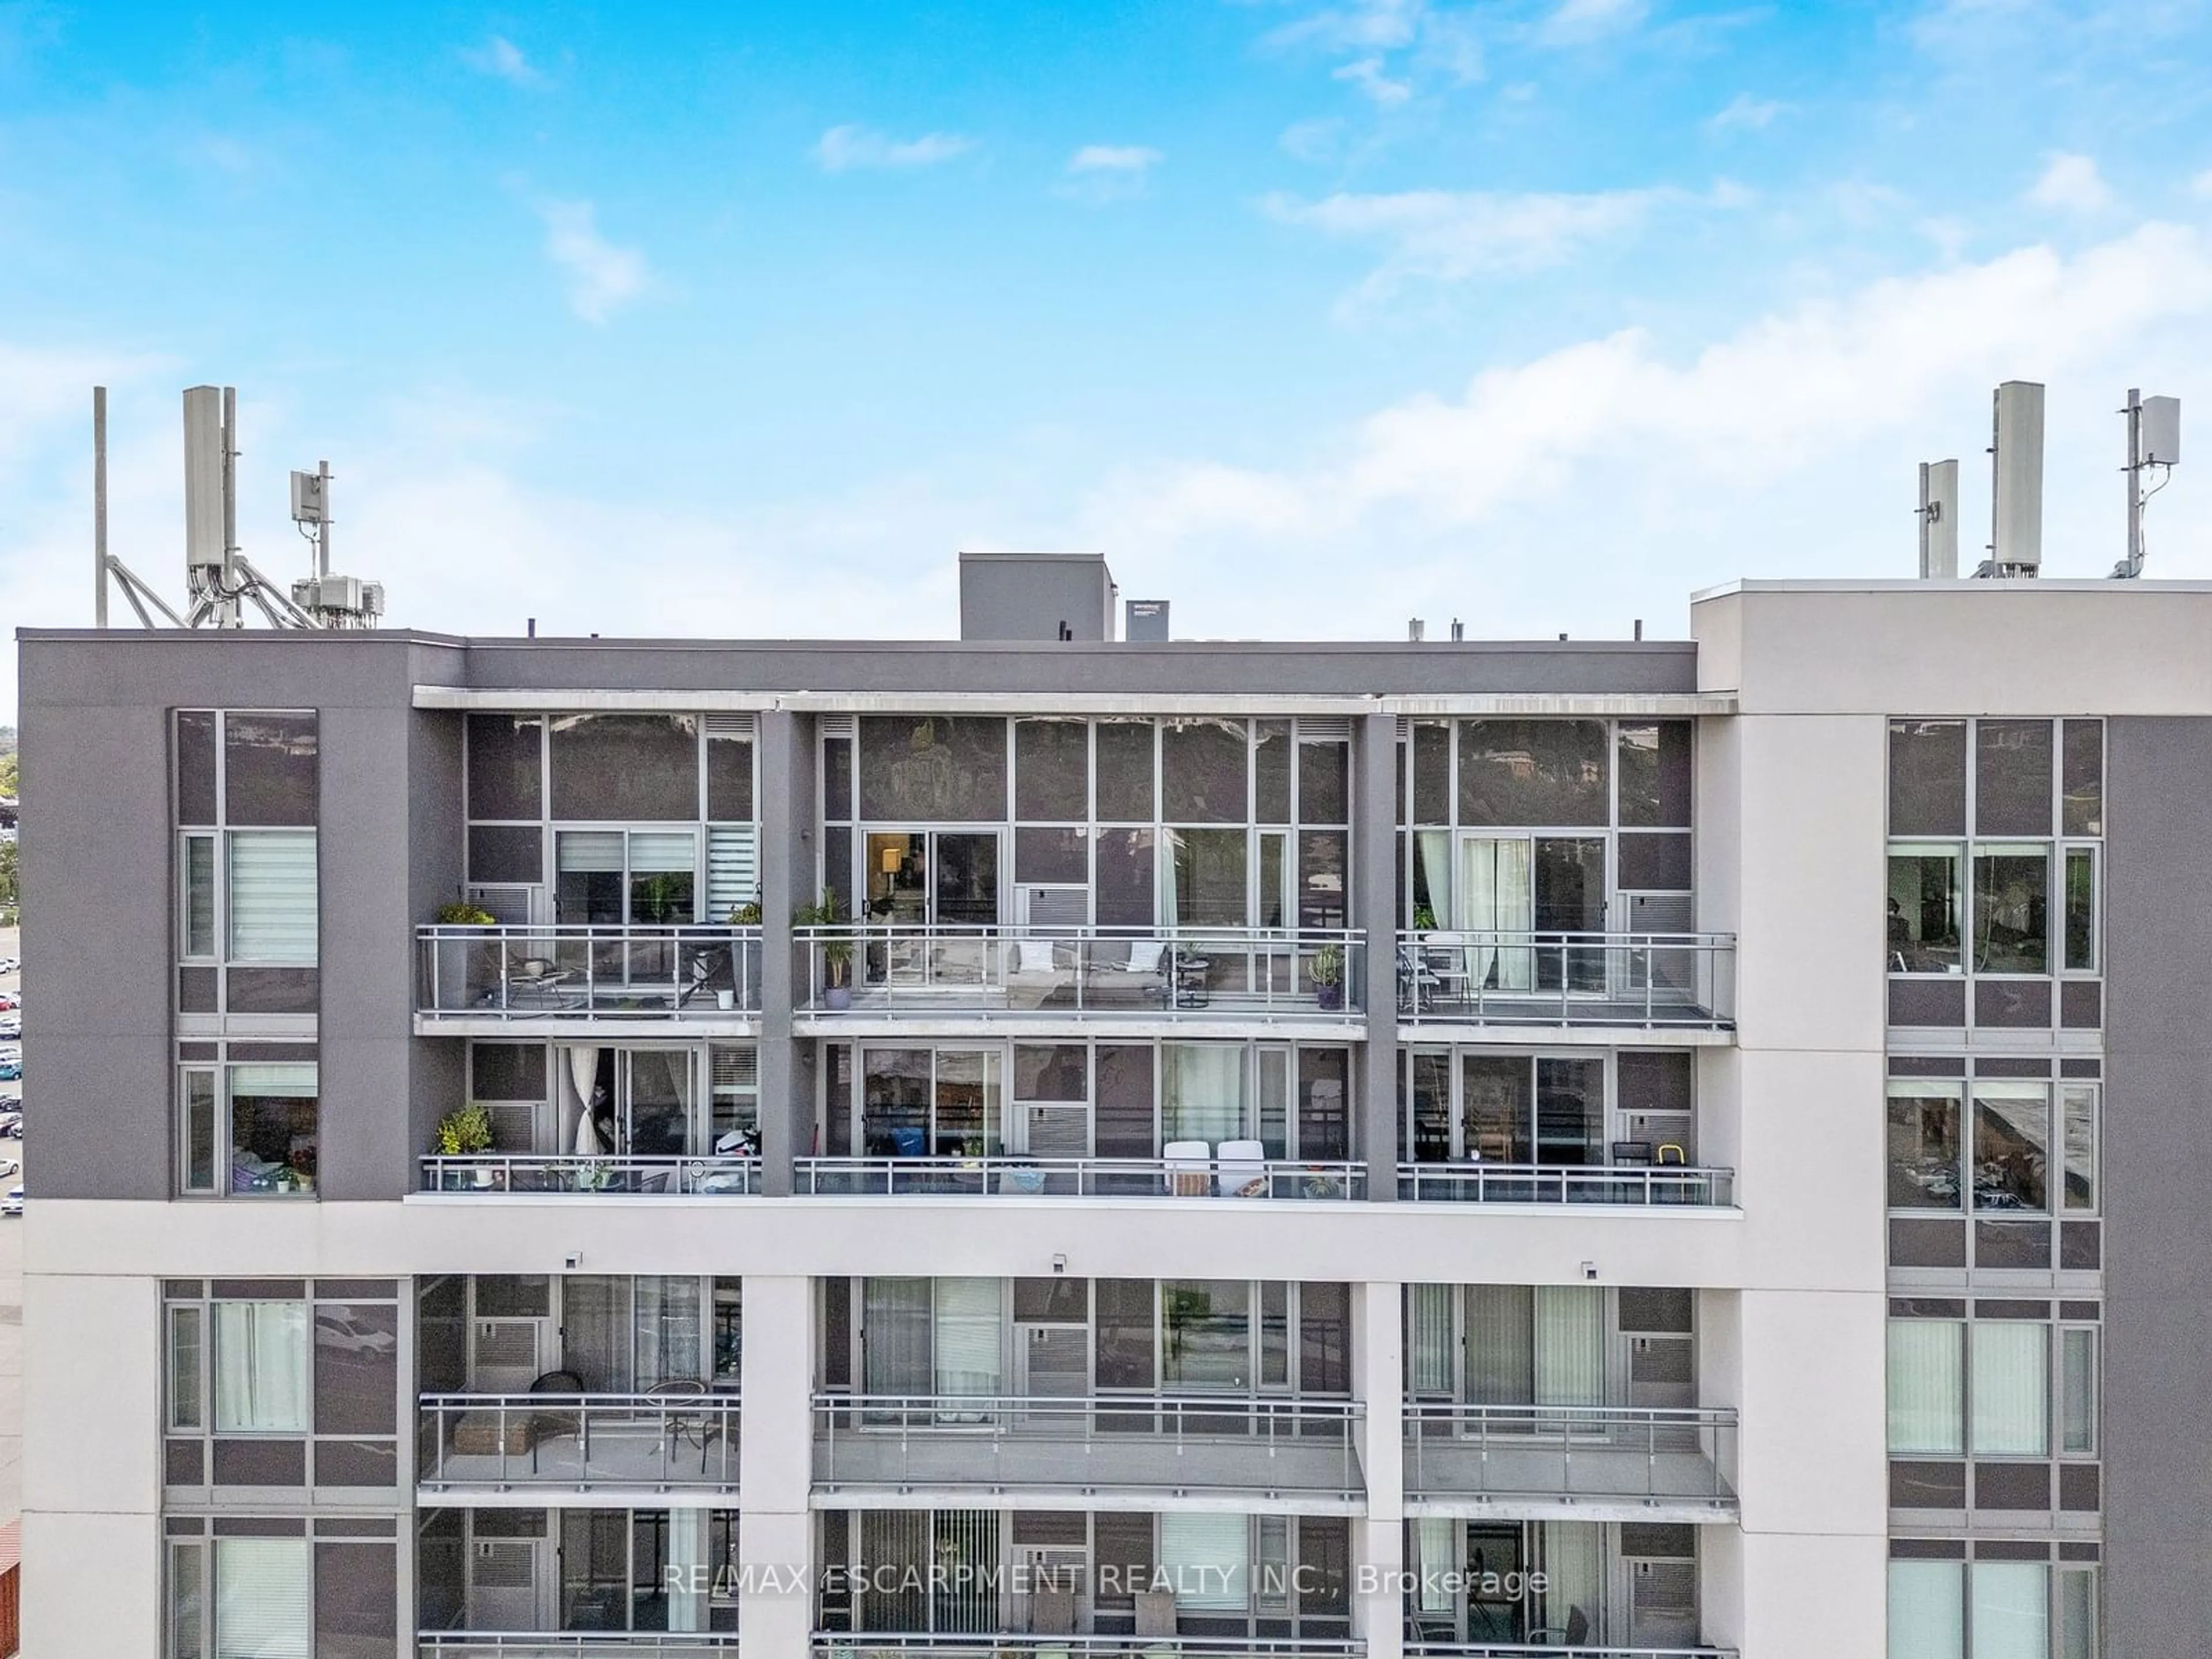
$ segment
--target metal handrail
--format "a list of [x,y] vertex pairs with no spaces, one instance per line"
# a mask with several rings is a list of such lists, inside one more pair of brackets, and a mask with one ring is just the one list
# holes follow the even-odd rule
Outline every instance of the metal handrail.
[[794,1160],[795,1189],[801,1195],[841,1196],[984,1195],[1110,1197],[1254,1198],[1321,1201],[1363,1199],[1366,1193],[1366,1165],[1346,1160],[1225,1160],[1198,1158],[1164,1159],[1062,1158],[996,1154],[933,1158],[868,1157],[805,1158]]
[[484,926],[418,926],[416,1012],[425,1017],[601,1019],[694,1018],[757,1012],[761,1006],[763,933],[759,926],[726,924]]
[[1407,1641],[1401,1650],[1410,1659],[1741,1659],[1737,1650],[1710,1647],[1680,1648],[1579,1644],[1564,1649],[1557,1644],[1528,1644],[1480,1641],[1466,1643]]
[[[932,1480],[911,1467],[914,1443],[961,1447],[957,1484],[1198,1486],[1316,1491],[1356,1498],[1364,1489],[1357,1456],[1357,1426],[1365,1414],[1360,1401],[1243,1395],[1146,1395],[1054,1397],[988,1395],[820,1394],[813,1401],[817,1486],[910,1485]],[[1173,1449],[1177,1461],[1173,1474],[1147,1480],[1134,1464],[1109,1468],[1069,1463],[1044,1480],[1005,1464],[1008,1447],[1054,1443],[1117,1452],[1139,1441]],[[1265,1473],[1226,1466],[1226,1480],[1209,1481],[1182,1460],[1191,1448],[1248,1448]],[[1319,1486],[1276,1464],[1284,1452],[1308,1449],[1340,1452],[1334,1484]],[[842,1472],[839,1468],[840,1444],[854,1444],[860,1463]],[[896,1463],[884,1466],[893,1447]]]
[[763,1185],[759,1158],[716,1155],[673,1156],[485,1153],[421,1157],[421,1190],[427,1193],[564,1194],[593,1196],[726,1196],[758,1194]]
[[[1409,1498],[1480,1494],[1604,1496],[1729,1506],[1735,1502],[1733,1479],[1738,1414],[1735,1407],[1666,1408],[1411,1401],[1405,1404],[1405,1490]],[[1701,1460],[1697,1479],[1662,1483],[1661,1469],[1677,1470],[1686,1457]],[[1555,1455],[1557,1464],[1528,1465],[1530,1453]],[[1429,1473],[1431,1460],[1439,1465],[1434,1480]]]
[[448,1631],[419,1631],[415,1650],[420,1659],[483,1659],[483,1656],[498,1656],[501,1659],[681,1659],[697,1654],[735,1654],[740,1648],[740,1638],[733,1632],[669,1633],[654,1632],[478,1632]]
[[1053,1016],[1079,1012],[1144,1013],[1179,1018],[1215,1015],[1356,1024],[1363,1018],[1366,933],[1353,928],[1267,928],[1193,926],[1130,927],[1033,924],[909,925],[859,921],[792,929],[799,956],[799,1006],[807,1012],[841,1012],[856,999],[863,1007],[929,1006]]
[[1728,1207],[1733,1204],[1734,1171],[1729,1168],[1678,1165],[1540,1165],[1473,1161],[1446,1163],[1401,1163],[1397,1166],[1400,1199],[1420,1201],[1540,1204],[1579,1203],[1653,1206]]
[[1733,933],[1401,929],[1396,935],[1399,1017],[1404,1024],[1660,1026],[1726,1030],[1734,1027],[1735,937]]
[[[1254,1637],[1042,1635],[1014,1633],[991,1635],[816,1632],[811,1641],[815,1659],[878,1659],[878,1656],[919,1654],[935,1659],[1002,1659],[1008,1656],[1057,1655],[1082,1656],[1091,1659],[1120,1659],[1170,1652],[1193,1659],[1213,1656],[1238,1659],[1259,1656],[1294,1656],[1303,1659],[1354,1659],[1368,1650],[1364,1640]],[[1554,1650],[1553,1659],[1567,1659]]]
[[[692,1395],[647,1392],[569,1394],[423,1394],[418,1397],[420,1486],[428,1488],[549,1485],[702,1486],[737,1489],[742,1402],[734,1391],[710,1390]],[[575,1441],[574,1460],[550,1460],[544,1448],[563,1437]],[[489,1451],[465,1450],[454,1443],[464,1431],[487,1438]],[[646,1437],[653,1437],[642,1470],[636,1456]],[[455,1462],[489,1459],[487,1470]]]

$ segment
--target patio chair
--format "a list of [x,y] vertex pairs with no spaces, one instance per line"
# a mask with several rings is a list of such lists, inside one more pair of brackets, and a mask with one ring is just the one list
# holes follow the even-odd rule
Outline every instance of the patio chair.
[[1615,1140],[1610,1146],[1612,1164],[1619,1167],[1650,1167],[1653,1163],[1653,1146],[1648,1139]]
[[570,974],[546,957],[529,957],[516,960],[507,973],[507,1000],[508,1008],[556,1010],[566,1005],[566,994],[562,990]]
[[1171,1591],[1146,1591],[1135,1595],[1135,1635],[1139,1638],[1172,1637],[1177,1633],[1176,1597]]
[[1203,1196],[1211,1194],[1212,1170],[1210,1144],[1201,1140],[1167,1142],[1162,1148],[1164,1189],[1170,1196]]
[[[580,1467],[583,1460],[580,1442],[582,1432],[582,1413],[579,1410],[556,1412],[540,1409],[530,1415],[532,1474],[538,1473],[539,1448],[550,1438],[560,1435],[578,1440]],[[557,1370],[542,1374],[532,1382],[527,1393],[535,1395],[581,1395],[586,1391],[580,1376],[568,1370]]]
[[1231,1140],[1219,1144],[1215,1171],[1218,1193],[1224,1197],[1261,1198],[1269,1196],[1269,1181],[1264,1143],[1257,1140]]

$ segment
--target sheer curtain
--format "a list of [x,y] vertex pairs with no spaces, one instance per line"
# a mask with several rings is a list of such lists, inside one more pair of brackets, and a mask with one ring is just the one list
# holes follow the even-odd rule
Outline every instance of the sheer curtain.
[[1164,1085],[1163,1118],[1166,1140],[1203,1140],[1213,1145],[1243,1137],[1246,1049],[1240,1044],[1165,1044],[1161,1050]]
[[1595,1285],[1537,1286],[1534,1294],[1534,1379],[1536,1400],[1540,1405],[1598,1406],[1604,1404],[1603,1355],[1603,1291]]
[[1531,1293],[1528,1286],[1476,1285],[1467,1288],[1466,1363],[1467,1398],[1471,1404],[1522,1405],[1531,1403],[1534,1389],[1533,1374]]
[[1582,1613],[1589,1628],[1580,1639],[1592,1641],[1601,1639],[1603,1588],[1603,1527],[1599,1523],[1579,1522],[1547,1522],[1540,1523],[1543,1571],[1547,1577],[1543,1595],[1544,1626],[1565,1637],[1577,1610]]
[[1958,1455],[1962,1453],[1963,1324],[1957,1321],[1894,1319],[1887,1324],[1887,1448],[1892,1454]]
[[932,1393],[933,1377],[931,1349],[931,1280],[926,1278],[878,1277],[862,1281],[863,1376],[865,1392],[871,1395],[919,1395]]
[[708,1604],[712,1577],[709,1553],[710,1510],[696,1508],[672,1508],[668,1516],[668,1547],[665,1577],[667,1630],[672,1632],[702,1632],[708,1630]]
[[1970,1326],[1971,1449],[1975,1455],[2045,1455],[2048,1447],[2048,1326],[2039,1322],[1978,1320]]
[[305,1302],[244,1301],[214,1304],[214,1426],[216,1431],[304,1432],[307,1429],[307,1310]]
[[1453,1389],[1451,1341],[1451,1291],[1449,1285],[1418,1284],[1407,1286],[1407,1381],[1410,1393],[1425,1395],[1449,1395]]
[[641,1276],[635,1280],[634,1343],[636,1386],[642,1390],[667,1381],[702,1380],[700,1281],[693,1276]]
[[563,1278],[562,1302],[562,1367],[578,1375],[589,1393],[631,1393],[634,1382],[631,1279],[627,1276],[573,1274]]
[[[1530,842],[1525,840],[1478,837],[1462,842],[1463,878],[1458,888],[1459,927],[1470,931],[1524,934],[1532,928],[1534,917]],[[1478,944],[1469,949],[1470,984],[1502,990],[1526,990],[1534,984],[1533,957],[1528,949]]]
[[1956,1561],[1893,1559],[1888,1563],[1887,1626],[1889,1659],[1962,1659],[1964,1589],[1962,1564]]
[[945,1278],[935,1280],[935,1392],[944,1395],[991,1396],[1000,1391],[1000,1291],[998,1279],[983,1278]]
[[598,1075],[600,1049],[592,1045],[570,1045],[565,1048],[568,1075],[574,1099],[575,1125],[572,1138],[564,1131],[563,1144],[572,1144],[576,1155],[586,1157],[605,1156],[608,1150],[600,1140],[590,1105]]
[[1452,889],[1449,866],[1450,831],[1444,830],[1413,831],[1413,844],[1421,878],[1416,884],[1418,889],[1425,889],[1429,897],[1429,906],[1440,927],[1452,927],[1455,915],[1451,901]]

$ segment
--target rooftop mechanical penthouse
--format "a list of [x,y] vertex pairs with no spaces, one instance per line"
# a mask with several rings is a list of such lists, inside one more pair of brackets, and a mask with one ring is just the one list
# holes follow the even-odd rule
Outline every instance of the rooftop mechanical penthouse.
[[2212,1379],[2212,1157],[2202,1126],[2212,913],[2200,864],[2212,734],[2212,587],[2160,582],[1744,583],[1696,597],[1690,641],[1272,644],[1115,640],[1111,580],[1096,558],[968,560],[958,642],[460,639],[415,632],[22,634],[28,1057],[40,1087],[27,1286],[27,1650],[128,1654],[625,1659],[1187,1654],[2165,1659],[2200,1644],[2212,1522],[2191,1450]]

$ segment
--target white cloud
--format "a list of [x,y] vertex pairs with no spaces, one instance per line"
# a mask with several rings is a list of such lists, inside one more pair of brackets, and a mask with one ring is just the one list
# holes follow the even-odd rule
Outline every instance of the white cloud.
[[1345,125],[1341,119],[1332,118],[1304,121],[1291,125],[1279,136],[1278,145],[1286,154],[1300,161],[1316,163],[1332,159],[1338,154],[1343,143]]
[[545,254],[568,276],[569,304],[577,316],[598,325],[642,294],[649,277],[643,253],[609,242],[596,228],[594,205],[582,201],[548,204],[540,211],[547,229]]
[[1535,30],[1538,43],[1554,46],[1583,46],[1632,30],[1643,21],[1648,12],[1647,0],[1564,0]]
[[815,158],[825,172],[835,173],[868,168],[896,169],[927,167],[949,161],[975,148],[975,141],[964,136],[934,132],[908,140],[896,139],[860,125],[842,125],[824,131],[815,148]]
[[2053,153],[2044,171],[2027,193],[2027,199],[2035,205],[2070,213],[2094,214],[2110,207],[2113,198],[2093,158],[2077,154]]
[[1414,43],[1431,9],[1427,0],[1354,0],[1347,6],[1327,8],[1275,29],[1267,38],[1268,43],[1278,46],[1316,46],[1327,50],[1362,52],[1400,50]]
[[[2111,562],[2109,384],[2126,385],[2124,362],[2191,361],[2212,327],[2212,246],[2193,228],[2154,224],[2069,258],[2033,246],[1978,264],[1873,283],[1852,293],[1759,318],[1686,356],[1632,328],[1478,373],[1457,396],[1419,395],[1367,415],[1303,466],[1229,467],[1207,460],[1129,470],[1097,493],[1080,544],[1142,549],[1163,569],[1203,547],[1231,593],[1267,557],[1293,593],[1358,550],[1390,546],[1392,586],[1376,618],[1421,613],[1420,583],[1433,579],[1462,604],[1487,603],[1494,580],[1500,614],[1528,603],[1589,612],[1592,603],[1571,590],[1574,574],[1617,582],[1645,605],[1679,605],[1682,590],[1741,573],[1837,574],[1909,571],[1911,463],[1978,449],[1986,430],[1988,386],[2016,375],[2052,386],[2051,555],[2081,574],[2101,574]],[[2212,533],[2179,514],[2168,522],[2166,574],[2212,564]]]
[[1066,165],[1069,173],[1102,173],[1143,174],[1164,159],[1162,152],[1153,148],[1134,145],[1091,145],[1080,147]]
[[1735,131],[1761,131],[1768,127],[1787,106],[1778,100],[1755,99],[1748,94],[1740,93],[1705,123],[1709,131],[1717,134]]
[[1410,82],[1391,79],[1384,71],[1382,58],[1371,55],[1341,66],[1332,71],[1332,78],[1352,85],[1381,107],[1393,107],[1409,100],[1413,91]]
[[2206,170],[2197,174],[2191,182],[2192,192],[2200,198],[2212,199],[2212,170]]
[[545,76],[529,60],[520,47],[507,38],[495,33],[481,46],[461,49],[459,55],[464,64],[480,73],[522,87],[535,88],[545,85]]
[[1387,299],[1413,281],[1454,283],[1488,275],[1525,273],[1565,263],[1593,244],[1628,234],[1642,226],[1656,209],[1705,200],[1726,207],[1738,204],[1738,192],[1723,185],[1705,199],[1668,186],[1577,194],[1422,191],[1382,194],[1337,194],[1309,204],[1279,196],[1267,199],[1265,210],[1281,222],[1308,227],[1340,239],[1378,241],[1388,249],[1382,264],[1364,280],[1353,298],[1360,302]]

